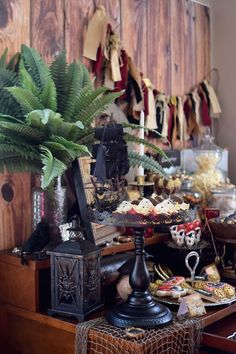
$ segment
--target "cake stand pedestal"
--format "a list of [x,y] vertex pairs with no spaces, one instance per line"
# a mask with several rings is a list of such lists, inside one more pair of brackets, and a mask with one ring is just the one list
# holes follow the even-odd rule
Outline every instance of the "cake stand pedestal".
[[131,327],[140,327],[146,329],[161,327],[169,324],[173,321],[173,316],[170,310],[165,306],[154,301],[148,290],[149,284],[150,283],[149,274],[145,262],[144,239],[145,227],[134,227],[135,259],[134,266],[129,278],[130,284],[132,288],[132,292],[125,303],[120,304],[115,307],[109,312],[107,314],[107,320],[112,324],[118,327],[124,328]]

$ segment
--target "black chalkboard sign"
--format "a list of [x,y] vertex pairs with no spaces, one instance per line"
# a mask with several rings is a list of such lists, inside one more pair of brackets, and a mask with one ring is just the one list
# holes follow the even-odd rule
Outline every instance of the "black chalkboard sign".
[[162,167],[164,168],[168,168],[172,166],[176,167],[180,167],[181,165],[181,154],[179,150],[169,150],[165,151],[165,155],[166,154],[168,158],[164,157],[160,155],[157,155],[157,160]]

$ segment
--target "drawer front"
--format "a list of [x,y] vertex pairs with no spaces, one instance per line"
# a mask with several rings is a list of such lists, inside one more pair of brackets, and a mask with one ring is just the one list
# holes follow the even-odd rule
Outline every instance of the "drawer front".
[[[212,348],[224,351],[225,352],[235,354],[236,352],[236,341],[231,340],[226,338],[227,337],[222,337],[218,335],[211,334],[209,333],[203,332],[202,336],[202,340],[201,344],[210,348]],[[230,332],[229,336],[231,334]]]

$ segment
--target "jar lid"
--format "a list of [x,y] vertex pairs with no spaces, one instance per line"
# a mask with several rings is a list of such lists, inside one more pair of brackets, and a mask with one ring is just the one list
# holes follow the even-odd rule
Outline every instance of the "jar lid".
[[211,193],[214,194],[236,194],[236,190],[235,186],[229,185],[229,186],[228,188],[226,183],[225,185],[211,189]]
[[216,145],[214,141],[216,139],[211,135],[210,130],[210,128],[207,128],[204,135],[203,134],[202,140],[199,145],[194,150],[197,152],[202,153],[204,152],[222,153],[223,149],[217,145]]

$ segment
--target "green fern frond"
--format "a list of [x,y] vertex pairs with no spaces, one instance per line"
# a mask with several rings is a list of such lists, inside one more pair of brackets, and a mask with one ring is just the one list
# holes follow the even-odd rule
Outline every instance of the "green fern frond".
[[6,68],[6,61],[8,52],[8,48],[6,48],[0,58],[0,68]]
[[5,89],[4,88],[0,88],[0,112],[7,115],[10,115],[22,120],[24,119],[24,113],[21,107],[12,95],[12,94]]
[[57,109],[59,113],[63,113],[64,109],[64,102],[66,95],[66,76],[67,72],[66,53],[64,49],[60,54],[53,62],[50,67],[51,76],[54,82],[56,87],[57,97]]
[[44,140],[45,140],[45,135],[41,132],[38,130],[24,124],[13,123],[7,122],[1,122],[0,120],[0,133],[10,137],[10,138],[14,139],[14,137],[19,138],[21,138],[33,145],[40,143]]
[[64,163],[53,156],[51,152],[47,147],[43,146],[41,146],[41,159],[43,166],[43,182],[42,187],[44,188],[48,187],[53,180],[55,178],[61,175],[66,171],[67,167]]
[[82,88],[82,70],[81,65],[76,64],[78,63],[73,62],[73,63],[69,65],[66,77],[66,81],[67,89],[66,96],[64,100],[65,104],[64,107],[63,114],[62,114],[65,120],[70,121],[73,117],[74,112],[75,108],[75,104],[77,95]]
[[74,142],[78,141],[80,134],[81,130],[76,124],[63,121],[60,126],[59,128],[59,125],[57,130],[56,132],[55,130],[51,133],[55,135],[61,136],[66,139],[69,140],[76,141]]
[[98,116],[106,110],[107,106],[113,102],[117,98],[121,95],[121,92],[116,92],[114,93],[110,93],[97,98],[97,99],[92,102],[90,106],[82,110],[78,116],[79,120],[85,125],[83,126],[89,126],[92,122],[94,118]]
[[90,78],[90,75],[88,70],[84,64],[82,64],[82,67],[81,65],[83,75],[82,78],[82,85],[81,87],[89,86],[92,90],[92,82]]
[[67,150],[73,160],[81,156],[87,155],[91,155],[88,149],[85,145],[77,144],[75,142],[67,140],[60,136],[51,136],[52,141],[56,142],[64,146]]
[[171,145],[167,138],[165,137],[156,130],[150,129],[147,128],[138,124],[134,124],[126,122],[123,122],[122,124],[123,128],[138,129],[144,129],[145,132],[146,130],[146,132],[154,134],[158,136],[158,138],[162,139],[169,145]]
[[9,87],[11,88],[7,88],[7,89],[13,96],[20,105],[21,106],[24,113],[26,114],[34,110],[39,110],[44,108],[42,104],[36,96],[30,91],[21,87]]
[[12,71],[5,68],[0,67],[0,86],[1,88],[13,86],[17,86],[19,84],[17,76],[17,74]]
[[149,157],[146,155],[142,155],[142,156],[137,153],[133,151],[129,151],[128,154],[129,162],[130,166],[134,167],[141,166],[145,169],[151,172],[157,173],[162,175],[165,176],[166,174],[162,167],[160,165],[153,157]]
[[53,156],[54,156],[61,161],[67,165],[68,168],[71,164],[73,160],[66,147],[63,145],[55,141],[44,141],[43,146],[47,147],[51,152]]
[[42,103],[44,107],[52,110],[56,112],[57,110],[57,94],[55,85],[52,79],[48,79],[48,81],[41,93],[40,92],[39,98]]
[[105,87],[100,87],[94,90],[89,86],[85,86],[79,93],[76,99],[74,111],[74,115],[75,117],[79,117],[80,113],[82,110],[87,108],[100,96],[104,94],[107,92],[107,88]]
[[18,155],[12,154],[13,153],[9,153],[2,157],[0,155],[0,173],[4,173],[6,169],[9,173],[14,172],[26,172],[39,173],[42,171],[41,162],[36,160],[28,160],[23,158]]
[[162,156],[168,159],[167,155],[165,153],[162,149],[155,145],[149,142],[148,140],[137,137],[128,133],[127,132],[124,136],[124,139],[128,142],[130,142],[135,143],[139,145],[142,144],[147,147],[153,150],[153,152],[154,152],[161,155]]
[[62,119],[60,114],[55,112],[50,109],[45,109],[41,110],[36,110],[32,111],[26,116],[26,120],[27,124],[31,126],[40,130],[45,130],[47,124],[48,131],[52,134],[60,127],[63,122],[63,119]]
[[6,67],[8,69],[13,71],[17,71],[16,70],[18,66],[18,64],[20,60],[20,53],[18,52],[12,56],[9,61]]
[[[20,79],[21,87],[30,91],[37,97],[39,95],[39,91],[34,81],[31,76],[25,68],[23,61],[24,60],[21,60],[19,66],[19,77]],[[11,86],[13,86],[12,84]]]
[[0,121],[9,122],[23,124],[22,120],[16,118],[12,116],[3,114],[4,113],[0,113]]
[[37,150],[34,148],[28,149],[28,147],[20,145],[9,143],[2,143],[1,141],[0,148],[0,155],[5,157],[6,159],[6,154],[11,153],[15,154],[27,160],[39,159],[39,155]]
[[84,134],[80,139],[79,137],[79,143],[83,145],[85,145],[89,147],[93,144],[95,140],[94,137],[94,133],[93,129],[89,130],[92,132],[88,132],[85,136]]
[[[88,94],[92,92],[94,90],[88,85],[86,86],[84,86],[77,95],[76,97],[74,109],[74,116],[78,116],[78,114],[84,107],[84,103],[83,105],[84,100]],[[74,119],[76,119],[75,117]]]
[[63,120],[59,113],[55,113],[55,112],[49,109],[42,110],[35,110],[29,113],[26,117],[26,123],[30,126],[42,132],[47,136],[54,135],[59,135],[63,137],[68,140],[76,141],[79,136],[81,129],[81,124],[65,122]]
[[25,67],[28,72],[31,76],[32,78],[39,90],[42,90],[46,85],[50,76],[50,72],[48,67],[39,54],[36,50],[25,45],[21,45],[21,56]]
[[144,129],[145,131],[149,131],[149,129],[144,127],[145,126],[142,126],[138,124],[134,124],[126,122],[123,122],[122,124],[123,128],[138,129]]

